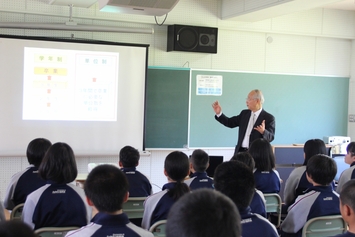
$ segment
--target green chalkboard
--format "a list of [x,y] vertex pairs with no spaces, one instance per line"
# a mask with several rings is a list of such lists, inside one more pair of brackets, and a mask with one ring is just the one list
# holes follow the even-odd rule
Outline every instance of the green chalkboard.
[[[146,130],[145,134],[146,148],[181,148],[186,147],[195,148],[234,147],[237,140],[238,128],[233,129],[227,128],[217,122],[214,118],[214,113],[211,105],[215,100],[219,100],[223,111],[228,116],[238,115],[241,110],[246,109],[245,97],[253,89],[259,89],[263,91],[265,98],[264,109],[275,116],[276,122],[275,140],[271,143],[275,145],[302,143],[312,138],[322,138],[326,136],[347,136],[348,95],[349,78],[345,77],[290,75],[225,71],[170,68],[156,68],[150,67],[148,71],[146,110]],[[218,96],[204,95],[197,95],[196,75],[218,75],[222,77],[222,95]]]
[[189,97],[189,86],[190,70],[185,68],[158,68],[150,67],[147,74],[146,107],[145,144],[145,148],[182,148],[187,146],[188,138],[188,119]]
[[[238,128],[232,129],[225,127],[217,122],[214,118],[214,113],[211,105],[216,99],[220,102],[223,111],[228,117],[238,115],[241,110],[246,109],[245,99],[248,93],[253,89],[258,89],[262,90],[265,98],[264,109],[275,116],[276,124],[276,129],[275,138],[272,144],[284,144],[303,143],[309,139],[314,138],[318,138],[323,139],[324,136],[346,136],[347,130],[348,96],[349,78],[341,77],[313,76],[288,75],[257,73],[248,73],[223,71],[195,70],[191,69],[191,78],[189,147],[234,147],[238,137]],[[197,95],[197,91],[196,79],[197,75],[218,75],[222,76],[222,96],[201,95]]]

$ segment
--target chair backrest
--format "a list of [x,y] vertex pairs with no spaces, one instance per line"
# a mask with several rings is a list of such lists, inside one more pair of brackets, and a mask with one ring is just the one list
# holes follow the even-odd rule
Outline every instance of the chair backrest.
[[277,215],[277,222],[276,226],[277,228],[280,224],[281,220],[281,212],[282,202],[280,196],[276,193],[267,193],[269,194],[264,194],[264,197],[266,201],[266,212],[269,213],[276,213]]
[[123,203],[123,212],[126,213],[129,219],[136,218],[142,218],[143,216],[144,208],[143,204],[146,198],[147,197],[132,197],[128,198],[127,202]]
[[343,219],[341,215],[329,215],[331,216],[326,216],[316,217],[311,219],[307,221],[303,228],[302,233],[302,237],[315,237],[332,236],[336,235],[341,234],[347,231],[347,225],[345,221]]
[[10,220],[19,219],[21,219],[24,203],[20,203],[22,204],[19,204],[13,208],[13,210],[11,212],[10,216]]
[[166,231],[165,233],[166,228],[166,224],[167,220],[161,220],[157,222],[152,225],[149,229],[150,233],[151,231],[155,237],[165,237],[166,235]]
[[43,227],[36,230],[35,231],[35,235],[36,233],[38,237],[64,237],[69,231],[78,229],[81,227]]

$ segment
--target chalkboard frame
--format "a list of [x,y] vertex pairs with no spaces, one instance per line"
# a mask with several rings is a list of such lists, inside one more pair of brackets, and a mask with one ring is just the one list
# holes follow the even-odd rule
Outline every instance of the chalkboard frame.
[[[345,77],[264,73],[230,71],[182,68],[156,67],[149,67],[147,75],[146,128],[145,138],[146,142],[146,149],[183,149],[206,148],[226,149],[234,148],[238,137],[238,128],[232,129],[223,126],[214,119],[214,112],[211,105],[216,100],[220,101],[224,113],[228,116],[238,115],[241,110],[246,109],[245,98],[252,89],[259,89],[263,91],[265,98],[264,109],[275,116],[276,122],[275,140],[271,143],[275,145],[292,144],[301,144],[312,138],[318,138],[323,139],[324,136],[346,136],[347,132],[348,98],[349,78]],[[196,96],[196,75],[222,75],[223,85],[221,96],[202,95]]]

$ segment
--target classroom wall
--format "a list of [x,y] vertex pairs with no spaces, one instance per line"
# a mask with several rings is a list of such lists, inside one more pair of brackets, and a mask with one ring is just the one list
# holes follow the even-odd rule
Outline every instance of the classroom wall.
[[[355,40],[352,40],[351,60],[351,73],[349,83],[349,94],[348,113],[350,115],[355,115],[355,64],[354,66],[355,60]],[[350,136],[353,142],[354,140],[355,142],[355,122],[348,122],[348,136]]]
[[[212,69],[309,75],[323,75],[347,77],[351,77],[349,91],[349,113],[355,114],[355,85],[354,81],[355,69],[352,65],[355,58],[355,12],[327,9],[314,9],[252,23],[219,19],[220,0],[181,0],[169,14],[163,26],[157,26],[153,16],[125,15],[98,12],[97,4],[87,9],[73,7],[73,20],[77,23],[125,27],[154,28],[155,33],[151,35],[147,34],[76,32],[12,29],[0,29],[0,34],[10,34],[42,36],[72,37],[121,42],[150,44],[148,65],[153,66],[188,67],[196,69]],[[213,54],[178,52],[166,52],[167,28],[168,24],[182,24],[200,26],[218,27],[218,54]],[[69,20],[69,7],[49,5],[46,0],[0,0],[0,22],[39,22],[62,23]],[[139,169],[148,175],[154,184],[160,187],[166,182],[163,172],[163,160],[170,150],[151,150],[151,156],[143,157]],[[2,199],[11,174],[27,167],[27,161],[24,157],[1,157],[0,190]],[[117,155],[98,157],[77,157],[78,166],[81,173],[87,172],[87,162],[106,162],[111,163],[117,160]],[[225,155],[225,159],[230,159],[233,150],[207,150],[210,155],[220,154]],[[354,123],[348,123],[348,134],[355,141],[355,128]],[[244,103],[246,93],[240,96],[240,103]],[[157,17],[158,24],[164,21],[164,17]],[[213,117],[213,112],[211,108],[211,114],[205,115]],[[284,88],[292,93],[292,88]],[[184,150],[188,155],[192,151]],[[336,95],[336,90],[329,98]],[[332,126],[328,124],[323,126]]]

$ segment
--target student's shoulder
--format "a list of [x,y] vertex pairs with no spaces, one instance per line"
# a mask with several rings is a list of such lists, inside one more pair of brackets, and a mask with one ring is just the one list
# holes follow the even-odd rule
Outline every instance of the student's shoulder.
[[88,236],[92,236],[97,230],[101,228],[101,225],[96,224],[92,222],[86,226],[84,226],[79,229],[73,230],[68,232],[65,236],[66,237],[77,237]]
[[[263,236],[278,236],[276,227],[267,219],[259,214],[255,213],[251,213],[248,217],[243,218],[241,222],[242,224],[242,228],[249,228],[249,229],[255,227],[257,232],[258,232],[258,230],[262,229],[265,235]],[[244,226],[247,225],[249,226],[249,227]]]
[[155,236],[149,231],[137,226],[130,222],[130,223],[127,224],[128,229],[129,228],[139,235],[139,236],[144,237],[151,237]]
[[184,182],[186,185],[190,186],[194,179],[196,179],[196,177],[192,177],[192,178],[185,179]]
[[292,174],[292,176],[299,175],[303,175],[306,170],[306,166],[305,165],[301,165],[303,166],[298,167],[291,171],[293,172],[290,173],[290,177]]
[[13,180],[17,180],[22,177],[25,173],[29,172],[30,169],[34,167],[35,166],[30,166],[26,168],[25,169],[15,173],[15,174],[12,175],[11,179]]
[[168,189],[161,191],[148,196],[145,201],[144,203],[147,204],[159,201],[164,195],[166,195],[168,190],[166,190]]
[[137,170],[136,171],[136,175],[138,175],[147,179],[148,181],[148,177],[144,174],[141,172]]
[[352,166],[344,170],[341,175],[345,175],[346,177],[349,176],[350,177],[354,171],[355,169],[355,165],[353,166]]
[[355,237],[355,233],[347,232],[346,233],[337,235],[333,237]]

